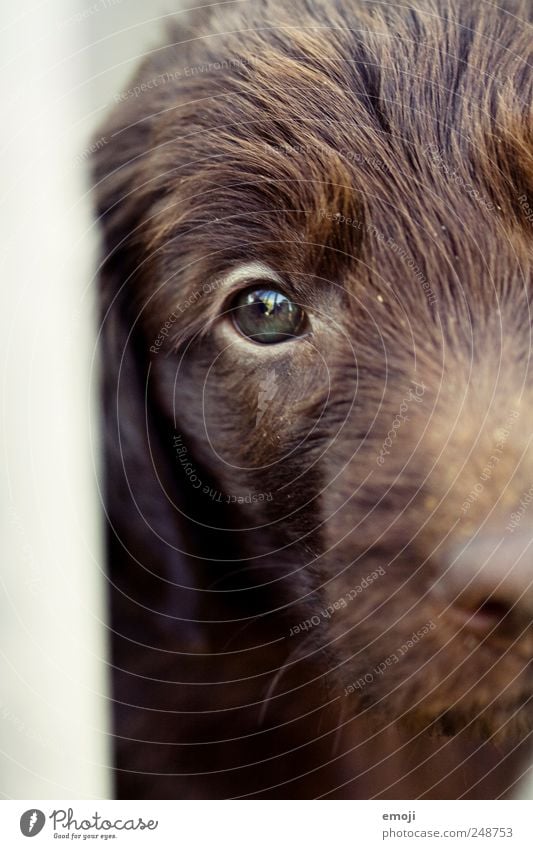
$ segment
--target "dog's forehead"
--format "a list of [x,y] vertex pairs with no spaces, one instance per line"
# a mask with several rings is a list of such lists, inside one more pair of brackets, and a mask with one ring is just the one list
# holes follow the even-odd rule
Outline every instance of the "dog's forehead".
[[197,51],[207,50],[205,70],[188,79],[178,111],[168,109],[156,123],[160,173],[175,174],[173,199],[152,222],[153,246],[163,245],[170,277],[180,269],[180,287],[198,288],[198,279],[219,275],[242,262],[265,262],[282,274],[293,274],[296,285],[309,286],[313,277],[349,286],[398,282],[419,296],[421,279],[431,280],[438,289],[446,276],[446,293],[454,287],[472,292],[484,278],[495,288],[529,275],[532,215],[528,215],[527,198],[533,198],[533,129],[530,106],[533,82],[524,30],[500,9],[487,13],[480,4],[474,22],[461,6],[458,19],[392,8],[371,14],[356,1],[336,4],[341,19],[321,20],[330,4],[315,4],[315,15],[289,25],[264,26],[259,20],[197,43]]

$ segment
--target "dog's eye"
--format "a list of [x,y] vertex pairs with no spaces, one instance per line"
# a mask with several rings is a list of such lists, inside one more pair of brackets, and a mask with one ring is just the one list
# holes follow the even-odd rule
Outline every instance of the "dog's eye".
[[305,328],[306,316],[303,310],[280,291],[272,288],[264,288],[259,287],[249,289],[238,294],[232,304],[234,323],[243,335],[258,343],[267,344],[274,344],[288,341],[302,334]]

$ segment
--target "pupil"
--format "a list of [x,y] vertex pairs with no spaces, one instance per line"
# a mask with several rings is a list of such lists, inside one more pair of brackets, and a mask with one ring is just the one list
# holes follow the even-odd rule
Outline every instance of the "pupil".
[[286,297],[282,292],[268,289],[255,289],[247,292],[240,296],[238,303],[242,309],[236,316],[236,321],[242,332],[250,338],[263,343],[268,344],[285,341],[298,332],[301,324],[302,312],[300,308]]

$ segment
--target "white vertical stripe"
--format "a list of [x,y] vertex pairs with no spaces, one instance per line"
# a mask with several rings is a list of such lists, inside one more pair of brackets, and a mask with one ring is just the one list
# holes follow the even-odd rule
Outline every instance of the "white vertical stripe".
[[97,453],[89,372],[93,348],[91,275],[94,252],[82,170],[76,162],[82,140],[78,124],[84,109],[77,89],[86,72],[77,54],[76,33],[63,23],[82,5],[66,0],[4,3],[0,41],[2,125],[0,166],[2,170],[0,212],[2,416],[0,494],[2,558],[0,573],[0,792],[5,798],[104,797],[110,794],[107,741],[106,640],[99,513],[93,465]]

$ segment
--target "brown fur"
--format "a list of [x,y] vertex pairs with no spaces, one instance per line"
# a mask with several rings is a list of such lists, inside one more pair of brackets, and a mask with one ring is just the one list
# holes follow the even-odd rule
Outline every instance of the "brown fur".
[[[94,167],[97,205],[106,241],[101,290],[117,744],[118,792],[126,796],[494,797],[511,791],[533,723],[530,635],[526,627],[505,643],[473,639],[448,616],[447,605],[436,591],[451,546],[489,528],[502,529],[533,480],[531,441],[530,295],[533,191],[531,3],[507,0],[497,7],[479,0],[422,0],[399,6],[350,0],[257,0],[194,15],[187,31],[180,15],[167,45],[152,52],[134,78],[141,94],[127,94],[109,118]],[[313,334],[295,343],[249,348],[224,317],[229,301],[220,276],[251,260],[268,264],[311,317]],[[342,598],[379,567],[386,573],[316,626],[290,637],[291,629]],[[386,456],[376,461],[409,388],[420,386]],[[256,421],[258,392],[272,369],[279,385],[259,425]],[[176,433],[197,476],[212,492],[194,489],[175,450]],[[436,625],[394,662],[392,655],[430,621]],[[272,499],[245,503],[249,493],[269,493]],[[481,495],[467,500],[485,473]],[[164,345],[153,346],[165,325]],[[521,529],[533,528],[526,512]],[[371,672],[389,658],[385,672]]]

